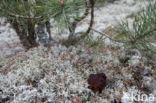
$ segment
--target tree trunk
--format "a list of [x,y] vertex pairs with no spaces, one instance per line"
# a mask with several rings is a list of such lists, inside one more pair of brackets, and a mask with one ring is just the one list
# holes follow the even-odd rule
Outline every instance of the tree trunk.
[[16,20],[12,22],[11,23],[17,34],[20,40],[20,41],[25,48],[28,49],[38,46],[38,42],[37,44],[36,39],[35,28],[34,30],[35,26],[35,25],[32,24],[30,20],[26,22],[28,23],[27,24],[28,28],[25,28],[21,21],[17,20]]

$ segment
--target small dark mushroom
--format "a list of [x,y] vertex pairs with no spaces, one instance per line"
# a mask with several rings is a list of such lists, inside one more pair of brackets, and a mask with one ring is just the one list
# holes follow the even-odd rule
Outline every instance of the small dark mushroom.
[[88,79],[89,88],[88,86],[89,90],[90,89],[95,93],[98,91],[100,94],[102,91],[106,86],[106,75],[103,73],[98,73],[96,74],[90,74],[89,78]]

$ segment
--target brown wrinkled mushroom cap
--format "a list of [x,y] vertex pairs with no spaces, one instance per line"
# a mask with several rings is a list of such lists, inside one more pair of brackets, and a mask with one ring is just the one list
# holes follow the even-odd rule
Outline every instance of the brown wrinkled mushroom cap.
[[98,90],[100,94],[102,91],[106,86],[106,77],[104,73],[98,73],[96,74],[90,74],[89,78],[88,79],[88,80],[89,87],[87,88],[91,89],[95,94]]

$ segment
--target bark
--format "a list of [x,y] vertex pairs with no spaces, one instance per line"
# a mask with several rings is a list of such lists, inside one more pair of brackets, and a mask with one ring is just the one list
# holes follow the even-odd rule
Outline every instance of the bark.
[[18,20],[15,20],[12,22],[11,23],[17,34],[20,40],[20,41],[25,48],[28,49],[38,46],[38,42],[37,44],[36,39],[35,28],[34,30],[35,25],[34,25],[29,21],[27,21],[27,24],[28,28],[25,28],[22,23],[22,22]]

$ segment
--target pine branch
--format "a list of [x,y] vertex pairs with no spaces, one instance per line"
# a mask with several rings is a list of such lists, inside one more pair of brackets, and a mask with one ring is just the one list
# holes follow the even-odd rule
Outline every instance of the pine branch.
[[17,18],[30,19],[40,19],[44,17],[42,16],[34,16],[36,17],[30,16],[25,16],[16,14],[10,13],[9,16]]

